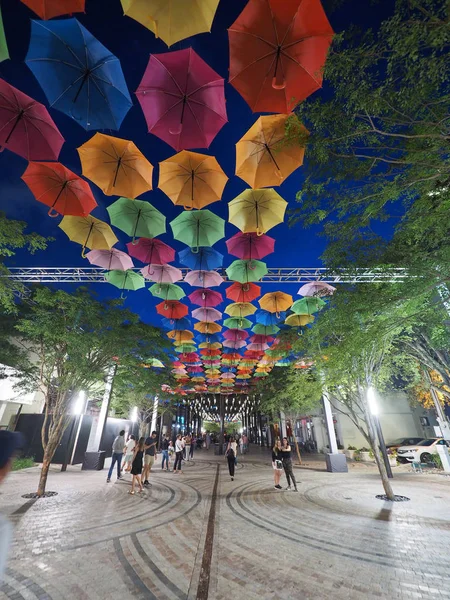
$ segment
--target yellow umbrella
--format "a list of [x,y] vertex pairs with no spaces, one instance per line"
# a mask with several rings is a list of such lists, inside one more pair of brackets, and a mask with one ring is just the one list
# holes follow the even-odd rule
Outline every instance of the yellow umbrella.
[[222,327],[216,323],[203,322],[199,322],[194,325],[194,329],[202,333],[217,333],[221,331]]
[[242,318],[255,313],[256,307],[250,303],[232,303],[226,307],[224,312],[232,317]]
[[203,342],[199,344],[199,348],[202,349],[219,349],[222,347],[222,343],[218,342],[209,343],[207,342]]
[[276,313],[278,316],[280,312],[288,310],[293,303],[293,299],[292,296],[283,292],[272,292],[264,295],[259,301],[260,307],[265,310],[271,313]]
[[82,174],[101,188],[104,194],[122,196],[132,199],[152,189],[152,179],[153,167],[132,141],[97,133],[91,139],[77,149],[79,154],[82,166]]
[[283,222],[287,203],[272,187],[268,189],[246,190],[241,194],[229,203],[229,222],[233,224],[245,233],[250,233],[255,232],[260,236],[276,225]]
[[[303,164],[305,145],[308,133],[305,127],[300,123],[295,115],[285,115],[273,115],[261,116],[239,141],[236,145],[236,175],[240,177],[253,188],[262,188],[272,186],[278,186],[294,171]],[[289,140],[286,135],[286,129],[288,121],[290,130]]]
[[219,0],[180,0],[131,0],[121,0],[124,14],[134,19],[149,29],[169,46],[179,41],[197,34],[210,31],[217,8]]
[[167,335],[170,339],[176,340],[178,342],[182,341],[191,340],[194,336],[195,335],[191,332],[186,330],[172,330],[174,331],[170,331]]
[[312,316],[292,314],[287,317],[285,321],[286,324],[293,327],[304,326],[314,321],[314,317]]
[[82,252],[82,256],[85,257],[85,248],[100,250],[110,250],[118,241],[110,226],[106,223],[89,215],[85,217],[69,216],[64,216],[58,226],[64,231],[71,241],[77,242],[83,246]]
[[176,205],[182,206],[188,210],[202,208],[221,199],[223,191],[228,179],[215,158],[210,156],[184,150],[160,163],[160,170],[159,187],[172,201]]

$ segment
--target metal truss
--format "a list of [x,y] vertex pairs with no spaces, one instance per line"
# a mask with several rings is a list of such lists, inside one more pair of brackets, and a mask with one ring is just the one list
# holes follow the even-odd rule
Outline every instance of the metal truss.
[[[331,284],[348,283],[374,283],[404,281],[407,277],[406,269],[398,268],[387,271],[362,269],[348,270],[344,269],[333,273],[324,268],[294,268],[283,267],[279,268],[269,268],[268,272],[259,283],[289,283],[296,284],[314,281],[320,281]],[[23,283],[106,283],[105,275],[106,270],[96,267],[10,267],[8,273],[0,276]],[[188,269],[182,267],[183,276],[188,273]],[[217,270],[227,280],[225,271]]]

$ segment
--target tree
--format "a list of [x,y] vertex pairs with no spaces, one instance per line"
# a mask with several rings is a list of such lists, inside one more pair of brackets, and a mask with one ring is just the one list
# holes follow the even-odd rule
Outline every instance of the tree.
[[160,352],[163,345],[159,330],[139,321],[138,316],[122,308],[119,301],[99,302],[87,290],[80,288],[73,294],[39,287],[34,294],[27,314],[19,317],[16,327],[20,333],[26,350],[36,353],[38,360],[38,368],[34,380],[22,381],[24,385],[35,385],[45,394],[44,419],[41,436],[44,455],[37,495],[42,496],[45,490],[49,467],[57,447],[67,426],[71,405],[76,394],[82,390],[88,394],[102,382],[108,369],[114,362],[120,366],[122,362],[141,362],[141,353],[151,351],[153,355]]

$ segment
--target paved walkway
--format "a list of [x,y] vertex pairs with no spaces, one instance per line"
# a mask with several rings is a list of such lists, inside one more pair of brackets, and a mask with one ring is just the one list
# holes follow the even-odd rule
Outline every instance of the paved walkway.
[[[200,450],[181,476],[159,471],[158,463],[152,474],[152,487],[141,496],[129,496],[129,480],[106,484],[106,472],[84,472],[72,467],[66,473],[50,472],[48,489],[59,492],[57,497],[27,503],[20,495],[36,489],[37,468],[12,474],[0,494],[0,511],[10,515],[17,528],[5,583],[0,588],[0,600],[51,600],[202,599],[219,600],[312,599],[316,600],[450,598],[450,478],[438,475],[397,473],[394,481],[396,493],[410,496],[410,502],[391,505],[374,498],[382,489],[374,467],[354,468],[347,474],[330,474],[323,471],[323,462],[310,459],[306,468],[296,470],[300,493],[273,490],[272,471],[268,456],[256,451],[239,461],[235,481],[231,483],[223,458]],[[212,497],[216,480],[217,498]]]

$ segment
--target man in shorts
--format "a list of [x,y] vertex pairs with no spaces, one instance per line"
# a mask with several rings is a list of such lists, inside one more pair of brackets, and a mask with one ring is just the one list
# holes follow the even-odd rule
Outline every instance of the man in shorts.
[[149,436],[145,441],[144,447],[145,451],[144,460],[144,468],[143,473],[144,485],[149,486],[150,484],[148,480],[151,469],[156,459],[157,453],[157,435],[156,431],[153,431],[150,438]]

